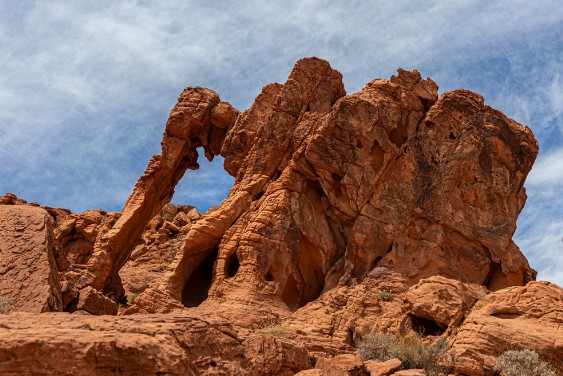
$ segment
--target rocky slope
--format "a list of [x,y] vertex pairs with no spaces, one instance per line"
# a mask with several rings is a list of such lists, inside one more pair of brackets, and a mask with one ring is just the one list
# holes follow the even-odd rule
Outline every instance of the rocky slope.
[[[458,357],[455,369],[466,375],[491,374],[500,350],[524,345],[563,365],[563,290],[554,284],[535,282],[535,273],[511,238],[526,197],[523,184],[539,149],[531,131],[484,104],[481,95],[460,89],[438,96],[438,86],[430,79],[401,69],[390,80],[374,79],[361,91],[347,96],[339,73],[324,60],[309,58],[298,61],[285,83],[267,85],[250,108],[240,113],[210,89],[186,88],[171,113],[162,139],[162,154],[153,156],[120,214],[96,210],[81,214],[29,204],[9,194],[0,200],[0,226],[3,279],[0,295],[17,298],[9,312],[23,311],[31,289],[45,291],[34,298],[32,312],[59,311],[74,312],[44,315],[43,322],[19,313],[0,318],[0,338],[6,338],[0,369],[14,374],[30,368],[35,373],[91,374],[95,372],[141,374],[235,374],[290,375],[316,366],[318,375],[340,367],[344,375],[397,371],[398,367],[362,362],[353,355],[360,340],[374,330],[404,335],[414,331],[428,336],[427,340],[444,337]],[[177,183],[188,169],[195,169],[200,148],[209,159],[222,154],[226,171],[236,179],[227,199],[203,215],[191,207],[168,205]],[[67,350],[69,363],[51,362],[43,351],[36,356],[45,367],[32,368],[29,346]],[[143,365],[147,357],[154,360],[150,367]]]

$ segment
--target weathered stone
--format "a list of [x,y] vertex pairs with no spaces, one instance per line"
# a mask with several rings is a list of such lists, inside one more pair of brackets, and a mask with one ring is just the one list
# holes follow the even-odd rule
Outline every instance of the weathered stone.
[[81,375],[106,374],[152,375],[156,374],[179,375],[254,375],[244,354],[244,349],[236,333],[228,323],[210,321],[195,317],[164,316],[160,315],[119,317],[111,316],[90,316],[48,313],[42,315],[39,321],[36,315],[23,314],[0,315],[0,374],[5,375],[18,375],[27,374],[40,375],[63,374]]
[[52,218],[45,210],[38,207],[23,205],[0,205],[0,296],[9,303],[8,312],[22,311],[35,313],[62,310],[62,302],[58,271],[55,256],[57,246],[54,240]]
[[255,372],[261,375],[292,375],[297,372],[311,368],[311,366],[307,351],[301,346],[292,340],[281,338],[277,338],[273,336],[264,334],[254,334],[249,336],[244,340],[245,354],[249,360]]
[[354,354],[342,354],[329,359],[325,358],[320,358],[315,366],[316,368],[321,370],[321,375],[332,376],[368,376],[369,374],[360,357]]
[[563,289],[548,282],[530,282],[524,287],[511,287],[489,294],[478,302],[473,310],[465,320],[453,340],[453,348],[460,360],[456,363],[456,371],[470,376],[485,375],[492,375],[497,356],[504,351],[519,348],[528,348],[534,350],[544,357],[552,361],[554,366],[563,367]]
[[479,293],[486,294],[486,288],[475,285],[471,286],[455,280],[438,276],[434,276],[429,278],[421,280],[417,285],[411,287],[406,295],[406,301],[408,304],[408,313],[413,320],[427,320],[432,324],[436,325],[438,329],[445,331],[450,326],[455,327],[459,326],[471,308],[478,298]]
[[401,369],[401,364],[402,364],[400,360],[395,358],[384,362],[371,361],[367,361],[364,363],[366,368],[368,371],[370,376],[388,376]]
[[[130,320],[141,327],[147,319],[149,341],[135,339],[127,323],[121,333],[113,329],[127,321],[101,321],[91,338],[95,354],[110,360],[92,360],[85,339],[76,346],[69,344],[70,333],[57,343],[58,327],[46,325],[45,349],[60,348],[89,372],[114,370],[110,365],[121,352],[130,353],[147,372],[267,374],[367,374],[366,365],[356,358],[356,347],[364,335],[377,331],[403,335],[412,330],[425,334],[449,336],[462,360],[461,373],[488,372],[500,347],[517,343],[536,349],[543,355],[560,352],[560,288],[532,283],[520,288],[536,276],[511,238],[526,197],[523,184],[539,149],[531,131],[486,105],[480,95],[462,89],[438,95],[438,86],[430,79],[401,69],[389,80],[375,79],[359,92],[346,96],[340,73],[318,58],[299,60],[284,84],[267,85],[247,112],[240,113],[210,89],[188,88],[182,93],[167,122],[160,155],[153,156],[121,213],[90,211],[77,216],[60,209],[44,208],[57,222],[54,255],[61,277],[64,306],[91,327],[96,321],[85,313],[116,313],[115,301],[120,301],[120,313],[133,315]],[[192,207],[169,204],[175,187],[187,169],[197,169],[198,147],[203,147],[208,160],[221,153],[235,182],[226,200],[202,214]],[[190,317],[190,324],[203,329],[185,342],[175,337],[181,332],[191,337],[192,329],[169,327],[171,316],[142,316],[148,313],[167,313]],[[216,324],[203,324],[196,317],[234,323],[240,336],[230,330],[215,333]],[[224,340],[232,344],[225,364],[211,360]],[[39,208],[12,195],[5,195],[0,204]],[[47,370],[64,373],[69,363],[44,363]],[[137,368],[118,366],[116,372],[140,372]],[[8,365],[18,371],[24,366],[16,360]],[[407,370],[396,374],[420,374],[421,370]],[[153,318],[170,330],[161,332]],[[533,302],[530,291],[543,296]],[[312,362],[318,370],[305,370]],[[145,365],[156,354],[154,365]],[[140,344],[137,353],[130,344]],[[114,340],[121,334],[127,341]]]
[[406,370],[403,370],[393,373],[394,376],[426,376],[426,374],[424,370],[422,369],[410,369]]
[[73,306],[73,311],[82,311],[97,315],[115,315],[118,311],[117,303],[91,287],[87,287],[80,292],[75,309]]

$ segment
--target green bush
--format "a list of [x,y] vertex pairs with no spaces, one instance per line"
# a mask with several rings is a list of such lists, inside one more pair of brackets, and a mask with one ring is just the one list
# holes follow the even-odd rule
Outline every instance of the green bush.
[[387,301],[391,301],[393,298],[393,294],[392,292],[388,290],[383,289],[381,290],[380,290],[378,295],[380,300]]
[[6,296],[0,295],[0,314],[6,314],[8,311],[14,300],[13,298]]
[[527,349],[521,350],[512,350],[506,351],[498,357],[495,369],[496,372],[504,371],[509,376],[556,376],[556,374],[548,362],[543,361],[535,351]]
[[453,352],[448,352],[446,340],[440,338],[431,345],[425,344],[419,336],[414,334],[404,337],[395,337],[389,334],[373,333],[364,337],[358,347],[358,351],[363,360],[371,360],[384,361],[395,358],[401,359],[403,369],[421,368],[425,370],[425,374],[429,376],[447,375],[452,369],[455,363],[455,357]]
[[128,305],[132,305],[134,304],[137,297],[138,297],[139,293],[132,293],[127,297],[127,301]]
[[170,222],[173,222],[174,218],[174,216],[172,214],[168,213],[164,213],[162,216],[163,220]]

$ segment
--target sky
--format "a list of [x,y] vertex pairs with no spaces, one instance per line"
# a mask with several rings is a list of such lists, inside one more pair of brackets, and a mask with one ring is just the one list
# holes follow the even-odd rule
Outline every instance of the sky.
[[[343,74],[347,93],[356,92],[374,78],[389,78],[399,67],[418,70],[438,83],[442,92],[460,87],[483,94],[486,103],[532,129],[540,144],[540,154],[526,182],[528,201],[519,219],[515,240],[541,278],[563,286],[563,9],[559,0],[437,1],[243,1],[50,1],[0,0],[0,195],[10,191],[22,199],[78,212],[98,208],[120,211],[151,156],[160,152],[160,142],[168,115],[182,90],[190,85],[212,88],[239,110],[246,110],[267,83],[284,82],[297,59],[310,55],[326,59]],[[200,171],[188,171],[177,188],[173,203],[195,205],[200,211],[221,203],[234,181],[223,169],[220,157],[209,163],[202,156]]]

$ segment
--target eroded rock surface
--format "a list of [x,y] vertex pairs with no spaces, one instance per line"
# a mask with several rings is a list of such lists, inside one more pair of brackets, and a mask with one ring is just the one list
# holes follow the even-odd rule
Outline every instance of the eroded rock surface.
[[[158,284],[146,292],[154,299],[139,299],[138,311],[166,312],[180,303],[187,307],[237,302],[293,312],[332,288],[361,282],[377,265],[399,271],[411,287],[424,278],[436,275],[485,286],[490,290],[524,284],[536,275],[511,239],[517,217],[525,202],[525,191],[522,185],[537,153],[538,145],[530,131],[484,104],[482,96],[461,89],[438,96],[436,84],[430,79],[422,80],[418,72],[401,71],[389,80],[375,79],[358,93],[345,96],[340,74],[320,59],[311,58],[298,61],[286,83],[267,86],[251,108],[238,116],[229,130],[221,149],[228,171],[237,178],[229,196],[216,211],[205,216],[191,227],[184,240],[184,244]],[[152,307],[144,307],[141,302],[149,300]]]
[[522,287],[512,287],[487,295],[476,304],[475,308],[462,324],[457,334],[453,339],[453,347],[460,359],[458,369],[461,373],[469,375],[492,375],[497,356],[504,351],[513,349],[526,348],[533,349],[548,360],[561,371],[563,371],[563,288],[548,282],[532,282]]
[[[127,261],[138,240],[150,221],[173,196],[175,186],[188,168],[197,170],[198,147],[203,147],[207,158],[210,160],[219,153],[221,144],[229,127],[238,113],[228,103],[220,102],[218,95],[211,90],[197,87],[186,88],[180,96],[178,102],[171,112],[162,141],[162,154],[155,155],[149,162],[147,169],[138,181],[131,195],[125,204],[122,214],[114,225],[96,241],[92,256],[89,260],[87,266],[76,279],[76,287],[81,289],[89,285],[99,290],[105,288],[106,292],[119,296],[121,287],[117,280],[119,271]],[[75,294],[72,289],[68,294]]]
[[53,225],[52,217],[42,208],[24,205],[0,205],[0,296],[6,303],[7,312],[23,311],[36,313],[62,310],[62,302],[58,271],[55,256],[58,252],[52,229]]
[[163,315],[118,317],[114,316],[88,316],[59,313],[42,315],[39,321],[36,316],[27,314],[0,315],[0,373],[4,375],[20,375],[24,374],[43,375],[61,374],[70,375],[118,374],[139,375],[218,375],[253,375],[252,370],[244,354],[244,348],[230,324],[186,315],[182,317]]

